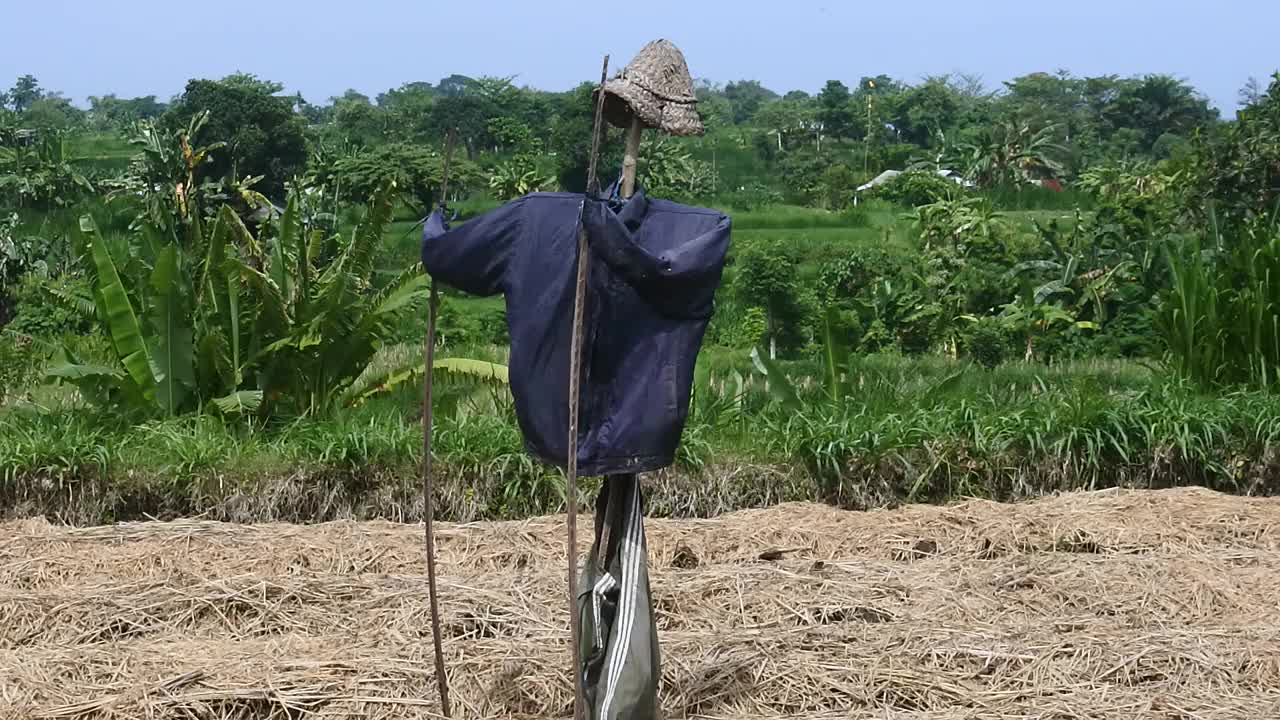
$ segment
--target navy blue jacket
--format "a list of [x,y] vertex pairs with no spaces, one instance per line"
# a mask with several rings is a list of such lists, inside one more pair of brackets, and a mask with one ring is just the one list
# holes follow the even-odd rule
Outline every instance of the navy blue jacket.
[[439,281],[474,295],[505,295],[511,342],[509,377],[526,449],[545,464],[566,466],[568,419],[568,377],[577,259],[577,232],[580,218],[588,232],[590,253],[579,415],[579,471],[584,475],[608,475],[651,471],[672,464],[687,416],[695,362],[711,314],[730,239],[730,219],[721,212],[646,197],[641,190],[624,202],[613,189],[603,196],[562,193],[532,193],[450,229],[440,211],[433,212],[425,224],[421,256],[426,271]]

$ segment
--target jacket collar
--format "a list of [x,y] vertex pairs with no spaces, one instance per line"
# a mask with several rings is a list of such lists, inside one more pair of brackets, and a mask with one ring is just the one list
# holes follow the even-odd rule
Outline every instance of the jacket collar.
[[637,181],[632,197],[624,200],[621,196],[621,176],[609,186],[604,195],[609,205],[619,219],[629,231],[634,232],[638,229],[646,216],[649,205],[649,201],[643,189]]

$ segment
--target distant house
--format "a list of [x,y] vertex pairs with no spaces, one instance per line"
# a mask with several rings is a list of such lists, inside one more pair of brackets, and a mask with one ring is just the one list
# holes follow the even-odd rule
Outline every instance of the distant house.
[[[903,171],[893,170],[886,170],[868,182],[856,188],[858,192],[863,192],[882,185],[903,174]],[[964,178],[962,174],[950,169],[939,169],[934,172],[940,176],[950,180],[964,187],[970,188],[974,187],[974,183]]]

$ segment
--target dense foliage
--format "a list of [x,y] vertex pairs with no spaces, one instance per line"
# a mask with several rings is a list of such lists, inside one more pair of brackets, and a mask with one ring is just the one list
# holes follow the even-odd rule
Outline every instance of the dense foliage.
[[204,169],[207,177],[217,179],[229,177],[261,177],[263,190],[275,198],[280,198],[286,182],[303,172],[307,158],[305,124],[289,99],[276,96],[281,87],[273,83],[258,80],[252,76],[238,75],[221,80],[193,80],[161,120],[167,129],[176,130],[187,125],[192,118],[203,113],[207,116],[207,134],[225,143],[225,151],[212,156]]
[[[898,461],[938,463],[882,497],[934,496],[940,466],[999,484],[1009,463],[1056,463],[1086,474],[1151,471],[1168,446],[1195,457],[1194,471],[1234,484],[1223,449],[1200,447],[1193,417],[1177,428],[1160,424],[1158,414],[1181,412],[1200,394],[1248,388],[1262,399],[1229,402],[1216,439],[1234,448],[1270,449],[1270,433],[1241,430],[1239,412],[1272,411],[1280,356],[1280,81],[1253,90],[1237,119],[1224,121],[1192,87],[1167,76],[1078,78],[1062,73],[1017,77],[993,93],[971,78],[945,75],[910,85],[884,76],[829,82],[816,94],[775,92],[752,80],[697,87],[707,135],[693,139],[645,135],[639,166],[640,185],[653,196],[725,208],[734,218],[734,242],[704,352],[731,360],[702,378],[681,462],[696,471],[716,448],[804,466],[826,495],[847,499],[846,483]],[[139,422],[188,429],[286,428],[301,421],[344,424],[394,395],[397,409],[368,421],[380,427],[415,418],[424,289],[417,258],[418,219],[442,199],[466,218],[527,192],[584,188],[591,137],[591,84],[558,94],[518,87],[508,78],[454,76],[402,85],[371,98],[353,90],[318,105],[250,74],[192,80],[175,99],[96,97],[82,110],[24,75],[0,99],[0,421],[11,411],[40,428],[69,412],[110,419],[128,437]],[[489,514],[507,512],[530,493],[555,501],[546,473],[520,458],[502,363],[509,340],[501,298],[471,298],[445,290],[439,332],[445,447],[473,460],[488,451],[502,467],[474,463],[466,473],[515,477]],[[994,379],[1101,358],[1127,360],[1158,368],[1156,378],[1113,398],[1079,378],[1052,392],[1030,380],[1001,387]],[[912,392],[896,393],[866,359],[873,355],[907,367],[948,367],[926,387],[895,375]],[[606,130],[600,176],[608,184],[621,167],[621,132]],[[441,198],[443,137],[458,131],[448,198]],[[938,404],[954,384],[997,383]],[[9,448],[31,473],[45,455]],[[396,445],[387,464],[405,463],[411,453]],[[886,182],[869,183],[887,169],[901,172]],[[1113,432],[1145,437],[1115,444]],[[46,441],[33,429],[27,449]]]

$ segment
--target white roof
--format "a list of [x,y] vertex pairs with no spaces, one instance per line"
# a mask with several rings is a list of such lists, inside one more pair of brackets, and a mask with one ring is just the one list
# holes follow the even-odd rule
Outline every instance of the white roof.
[[[902,174],[902,171],[894,170],[886,170],[868,182],[858,187],[857,191],[861,192],[881,185]],[[947,169],[940,169],[935,171],[937,175],[946,178],[951,179],[967,187],[971,187],[973,183],[963,179],[963,176],[955,170]]]
[[902,171],[892,170],[886,170],[870,181],[858,187],[857,190],[862,191],[881,185],[902,174]]

